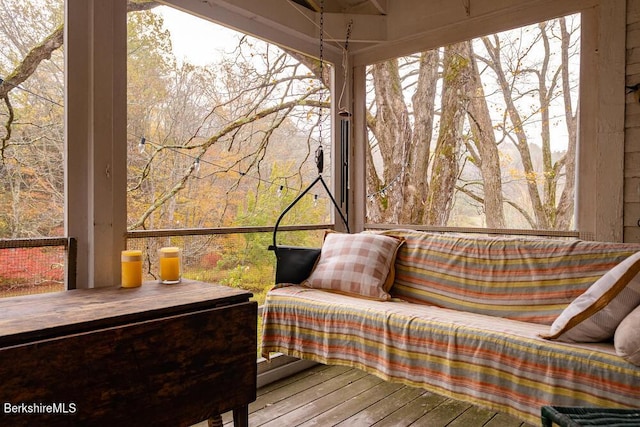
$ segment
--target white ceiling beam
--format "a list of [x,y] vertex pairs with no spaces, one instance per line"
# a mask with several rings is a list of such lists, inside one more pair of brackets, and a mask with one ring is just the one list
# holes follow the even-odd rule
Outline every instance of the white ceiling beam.
[[[271,42],[314,56],[318,56],[320,15],[288,0],[271,0],[267,1],[249,0],[160,0],[166,5]],[[386,41],[386,17],[375,15],[324,13],[325,57],[329,62],[340,61],[348,23],[353,20],[350,42],[357,43],[373,44]]]
[[506,30],[525,25],[595,7],[599,4],[598,0],[472,0],[469,17],[463,2],[453,2],[449,0],[397,0],[388,4],[390,9],[388,15],[386,41],[376,44],[356,46],[351,50],[354,55],[352,63],[356,66],[369,64],[438,47],[484,35]]
[[[305,54],[317,56],[318,50],[318,42],[315,23],[312,12],[285,0],[279,2],[280,7],[275,7],[271,1],[267,8],[266,2],[247,0],[238,0],[231,2],[220,0],[160,0],[161,3],[201,18],[285,47],[298,51]],[[337,47],[327,46],[325,53],[327,61],[332,62],[340,60],[341,52]]]

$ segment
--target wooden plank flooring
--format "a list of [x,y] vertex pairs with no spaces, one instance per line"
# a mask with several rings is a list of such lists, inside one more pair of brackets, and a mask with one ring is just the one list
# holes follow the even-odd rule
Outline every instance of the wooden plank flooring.
[[[388,382],[353,368],[320,365],[258,389],[258,399],[249,406],[249,426],[285,427],[300,426],[329,426],[352,427],[366,426],[387,427],[407,426],[450,427],[528,427],[531,426],[511,416],[490,411],[428,392],[424,390]],[[223,414],[224,425],[232,426],[232,413]]]

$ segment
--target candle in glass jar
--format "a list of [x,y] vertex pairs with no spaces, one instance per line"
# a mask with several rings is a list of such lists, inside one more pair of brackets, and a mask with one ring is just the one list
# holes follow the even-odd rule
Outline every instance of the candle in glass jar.
[[142,250],[126,250],[121,252],[121,286],[127,288],[139,287],[142,283]]
[[175,284],[180,282],[181,278],[181,258],[180,249],[177,247],[164,247],[159,250],[159,270],[160,282],[164,284]]

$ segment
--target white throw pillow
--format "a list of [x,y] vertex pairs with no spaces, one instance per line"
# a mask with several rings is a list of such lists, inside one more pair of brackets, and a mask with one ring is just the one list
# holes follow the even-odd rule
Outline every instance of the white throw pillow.
[[599,279],[567,307],[553,323],[548,334],[541,336],[545,338],[568,342],[600,342],[612,339],[616,329],[622,320],[635,308],[640,304],[640,251],[619,263]]
[[617,354],[629,362],[636,365],[640,366],[640,306],[633,310],[630,314],[625,317],[616,330],[614,337],[614,344]]
[[380,300],[389,300],[390,296],[388,292],[389,282],[393,283],[393,277],[389,277],[393,272],[393,266],[398,249],[402,243],[402,239],[376,234],[360,233],[356,234],[328,233],[325,238],[319,259],[310,276],[302,284],[311,288],[328,290]]

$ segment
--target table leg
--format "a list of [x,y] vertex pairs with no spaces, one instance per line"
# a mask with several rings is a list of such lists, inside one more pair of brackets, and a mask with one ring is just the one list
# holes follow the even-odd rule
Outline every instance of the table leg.
[[208,419],[208,427],[222,427],[223,425],[223,423],[222,418],[220,414],[217,414]]
[[248,410],[248,404],[239,408],[233,410],[234,427],[249,427],[248,418],[249,413]]

